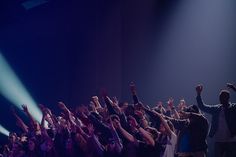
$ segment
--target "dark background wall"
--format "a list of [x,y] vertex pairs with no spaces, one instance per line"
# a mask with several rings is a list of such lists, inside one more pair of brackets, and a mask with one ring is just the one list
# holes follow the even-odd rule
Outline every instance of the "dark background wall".
[[[218,94],[220,89],[225,88],[225,82],[236,82],[235,73],[235,22],[234,5],[226,4],[222,5],[220,1],[206,1],[190,2],[183,0],[92,0],[81,1],[75,0],[61,0],[57,1],[49,0],[46,4],[27,10],[21,4],[25,1],[6,1],[2,0],[0,7],[0,50],[37,103],[42,103],[48,105],[58,113],[56,103],[61,100],[71,107],[80,104],[87,104],[92,95],[99,95],[102,88],[106,88],[111,97],[115,95],[122,101],[126,100],[131,102],[128,85],[130,81],[136,82],[141,100],[145,103],[153,105],[159,100],[166,101],[171,95],[177,101],[183,96],[190,105],[195,103],[195,93],[194,88],[196,84],[201,83],[205,84],[205,100],[210,103],[218,103]],[[16,130],[15,121],[10,112],[11,103],[0,95],[0,123],[11,131]],[[230,12],[223,12],[222,6]],[[236,100],[233,94],[232,101]],[[6,138],[2,136],[2,141]]]

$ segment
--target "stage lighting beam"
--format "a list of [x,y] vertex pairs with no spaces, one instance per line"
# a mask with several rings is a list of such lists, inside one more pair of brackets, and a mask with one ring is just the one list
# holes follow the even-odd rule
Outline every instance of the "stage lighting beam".
[[0,78],[0,92],[3,96],[17,107],[20,109],[22,109],[21,105],[24,104],[26,104],[28,108],[29,111],[35,119],[39,122],[41,121],[42,115],[42,114],[36,103],[22,83],[16,74],[12,69],[5,58],[4,57],[0,51],[0,69],[1,73]]
[[0,133],[6,136],[9,136],[9,131],[6,129],[0,124]]

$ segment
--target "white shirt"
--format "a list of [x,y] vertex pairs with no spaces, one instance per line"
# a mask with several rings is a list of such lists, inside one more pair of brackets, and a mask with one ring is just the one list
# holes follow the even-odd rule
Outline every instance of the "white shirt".
[[233,137],[233,139],[230,135],[230,131],[228,127],[226,119],[225,114],[223,107],[222,107],[220,112],[219,115],[218,128],[214,137],[215,142],[236,142],[236,137]]
[[174,157],[176,142],[177,144],[177,136],[173,133],[172,132],[171,137],[167,136],[167,144],[164,152],[162,157]]

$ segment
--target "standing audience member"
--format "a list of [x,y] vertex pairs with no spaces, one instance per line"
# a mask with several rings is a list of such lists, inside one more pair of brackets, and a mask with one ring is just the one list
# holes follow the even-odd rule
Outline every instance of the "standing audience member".
[[[214,144],[215,142],[214,151],[214,157],[236,157],[236,127],[235,123],[236,117],[236,105],[230,102],[230,92],[227,90],[221,90],[219,97],[220,104],[212,105],[208,105],[203,102],[201,95],[203,90],[203,86],[199,84],[196,88],[197,96],[197,101],[199,108],[203,111],[212,115],[212,119],[210,132],[209,135],[210,137],[214,137]],[[233,84],[228,84],[228,87],[233,87],[231,88],[235,90],[234,86],[230,86]]]
[[[105,91],[102,93],[103,105],[98,96],[93,96],[88,104],[77,106],[74,110],[69,109],[63,102],[58,102],[58,106],[61,111],[60,115],[55,115],[50,109],[40,103],[39,107],[43,114],[42,119],[40,123],[35,120],[28,109],[27,105],[22,105],[22,109],[30,121],[28,124],[23,121],[13,108],[12,113],[16,119],[17,125],[21,129],[21,134],[10,133],[8,139],[8,144],[5,145],[0,152],[0,157],[206,157],[207,147],[206,138],[208,134],[208,122],[204,115],[200,112],[199,108],[205,112],[212,114],[212,123],[209,135],[215,139],[215,157],[236,157],[236,125],[234,125],[236,118],[236,107],[234,103],[229,102],[230,95],[228,90],[222,90],[220,94],[220,104],[211,106],[203,103],[201,96],[203,87],[200,85],[196,87],[198,108],[196,105],[188,106],[183,98],[175,108],[174,99],[170,97],[166,105],[160,101],[156,107],[152,108],[140,102],[137,92],[135,84],[131,82],[130,87],[133,103],[129,105],[125,100],[122,104],[115,96],[111,99]],[[228,82],[227,87],[232,90],[236,91],[236,86]]]

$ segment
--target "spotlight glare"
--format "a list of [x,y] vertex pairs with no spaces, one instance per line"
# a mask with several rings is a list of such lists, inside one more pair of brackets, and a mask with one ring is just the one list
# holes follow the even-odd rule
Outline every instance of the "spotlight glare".
[[21,106],[22,104],[26,104],[28,108],[29,111],[35,119],[39,122],[41,121],[42,115],[42,114],[36,103],[30,95],[20,80],[9,65],[4,57],[0,51],[0,69],[1,73],[0,78],[0,92],[3,96],[20,109],[22,109]]
[[9,131],[2,126],[1,124],[0,127],[0,133],[4,135],[9,136]]

